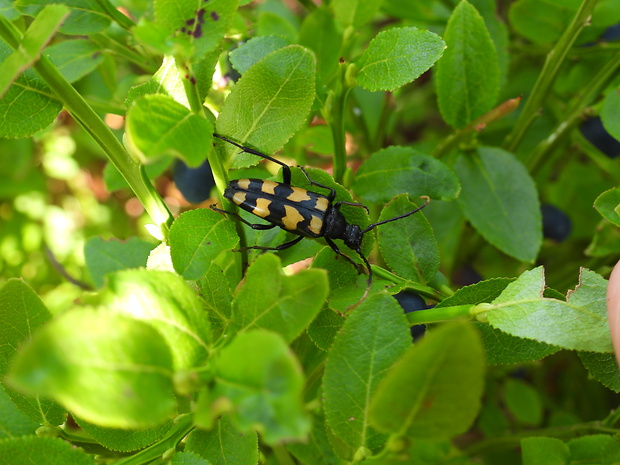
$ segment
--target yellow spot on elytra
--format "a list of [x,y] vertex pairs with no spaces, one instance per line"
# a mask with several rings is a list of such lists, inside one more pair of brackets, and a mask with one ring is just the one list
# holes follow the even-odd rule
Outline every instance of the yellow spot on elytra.
[[309,230],[317,235],[320,235],[323,224],[322,220],[313,214],[309,226]]
[[320,211],[326,211],[329,205],[329,202],[327,198],[323,197],[318,197],[316,201],[316,203],[315,208]]
[[244,203],[246,199],[246,193],[244,192],[237,191],[233,196],[233,201],[236,205],[240,205]]
[[271,200],[270,200],[263,198],[257,198],[256,201],[256,206],[253,210],[252,213],[258,216],[263,218],[267,217],[270,213],[269,208],[270,203],[271,205]]
[[282,219],[285,229],[290,230],[296,230],[298,224],[304,220],[303,216],[298,212],[298,210],[288,205],[284,205],[285,210],[286,214]]
[[237,182],[239,188],[247,191],[250,185],[250,180],[248,179],[238,179]]
[[277,186],[279,184],[273,181],[263,181],[263,183],[261,189],[263,193],[271,194],[274,195],[275,193],[275,189]]
[[295,202],[299,202],[309,200],[311,199],[306,190],[300,188],[292,187],[293,191],[287,198],[287,199],[292,201]]

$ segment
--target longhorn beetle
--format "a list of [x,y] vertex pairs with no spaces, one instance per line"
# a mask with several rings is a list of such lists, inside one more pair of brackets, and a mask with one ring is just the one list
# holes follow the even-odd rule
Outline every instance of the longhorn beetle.
[[426,203],[412,211],[399,216],[372,224],[362,230],[360,226],[348,223],[339,209],[343,204],[368,209],[361,203],[339,201],[334,203],[336,193],[334,189],[311,180],[304,168],[299,167],[311,185],[327,190],[327,195],[291,186],[291,171],[289,166],[278,160],[251,148],[239,144],[221,135],[213,135],[239,148],[244,152],[253,154],[281,165],[283,182],[279,182],[259,179],[240,179],[231,181],[225,190],[224,197],[239,207],[269,222],[271,224],[252,224],[237,214],[220,209],[211,204],[211,209],[235,217],[255,230],[268,230],[277,226],[300,237],[275,247],[250,246],[246,249],[273,250],[284,250],[298,243],[303,237],[316,238],[322,237],[335,253],[344,257],[357,268],[357,264],[339,249],[332,239],[342,239],[347,247],[355,251],[363,261],[368,272],[368,282],[367,293],[372,281],[372,269],[361,249],[363,236],[377,226],[407,217],[419,211],[429,203],[430,199],[424,195]]

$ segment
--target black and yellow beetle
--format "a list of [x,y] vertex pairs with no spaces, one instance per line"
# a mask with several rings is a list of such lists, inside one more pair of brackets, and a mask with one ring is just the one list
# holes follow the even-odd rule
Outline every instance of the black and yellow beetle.
[[314,238],[323,238],[335,253],[344,257],[357,268],[357,264],[339,249],[332,239],[342,239],[345,245],[356,252],[363,261],[368,272],[368,288],[372,281],[372,269],[361,249],[363,236],[377,226],[409,216],[419,211],[429,203],[429,198],[424,196],[426,203],[412,211],[396,217],[372,224],[362,230],[360,226],[349,223],[340,211],[342,205],[356,206],[369,210],[363,204],[339,201],[334,203],[336,193],[335,189],[318,183],[310,179],[303,167],[299,167],[311,185],[330,191],[327,195],[291,186],[291,171],[289,166],[282,162],[258,151],[239,144],[221,135],[213,135],[237,147],[243,151],[272,161],[282,166],[283,183],[259,179],[240,179],[231,181],[225,190],[224,197],[239,207],[269,222],[269,224],[252,224],[236,214],[211,206],[212,210],[234,216],[247,225],[256,230],[266,230],[279,227],[300,237],[275,247],[252,246],[247,249],[272,250],[284,250],[296,244],[305,237]]

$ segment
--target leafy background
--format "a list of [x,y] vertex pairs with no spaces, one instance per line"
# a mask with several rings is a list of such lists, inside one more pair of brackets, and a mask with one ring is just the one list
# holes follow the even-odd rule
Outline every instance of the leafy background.
[[[605,304],[606,279],[620,252],[619,215],[620,96],[618,79],[620,6],[617,1],[372,0],[292,1],[62,1],[0,0],[0,375],[0,463],[162,463],[433,463],[615,463],[620,455],[616,439],[620,378],[609,338]],[[367,280],[320,242],[307,240],[278,254],[230,251],[248,245],[276,246],[288,239],[283,231],[253,232],[206,207],[219,200],[229,178],[280,178],[276,168],[211,136],[213,131],[282,159],[286,164],[307,166],[312,180],[336,189],[338,202],[362,201],[370,211],[346,205],[341,209],[351,223],[365,225],[413,210],[424,194],[432,199],[422,213],[382,226],[364,238],[364,250],[375,264],[373,287],[362,302]],[[301,172],[293,168],[293,185],[311,187]],[[314,256],[311,268],[290,265]]]

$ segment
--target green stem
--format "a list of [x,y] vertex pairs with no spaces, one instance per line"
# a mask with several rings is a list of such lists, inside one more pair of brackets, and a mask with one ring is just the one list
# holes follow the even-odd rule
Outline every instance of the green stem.
[[290,454],[282,444],[271,446],[277,461],[281,465],[296,465],[296,461],[292,458]]
[[[620,66],[620,51],[614,55],[588,84],[574,104],[570,108],[564,121],[560,122],[548,137],[539,143],[537,147],[531,152],[524,162],[530,172],[535,172],[547,157],[581,120],[584,108],[593,103],[596,98],[600,93],[615,76],[617,71]],[[620,175],[619,171],[616,175]]]
[[446,138],[433,152],[434,157],[439,158],[449,153],[462,142],[473,136],[474,134],[483,130],[489,125],[503,118],[514,111],[519,105],[521,96],[507,100],[468,124],[467,126],[455,132]]
[[192,415],[184,415],[179,417],[174,425],[162,439],[151,446],[131,456],[115,462],[115,465],[140,465],[148,463],[161,457],[167,451],[177,446],[190,431],[194,428]]
[[620,50],[620,43],[600,42],[598,44],[586,47],[576,47],[570,51],[570,56],[573,57],[585,57],[583,56],[591,57],[595,54],[605,54],[618,51]]
[[[163,200],[156,191],[147,176],[142,165],[130,156],[109,128],[86,102],[82,96],[68,83],[58,70],[59,69],[43,55],[33,67],[52,90],[57,98],[61,100],[64,106],[74,118],[91,136],[99,144],[113,164],[125,179],[150,216],[154,223],[159,227],[162,237],[167,238],[169,226],[174,219]],[[22,34],[13,24],[4,18],[0,16],[0,36],[14,49],[20,46]]]
[[128,30],[135,26],[135,23],[129,18],[123,14],[113,5],[107,0],[96,0],[97,2],[109,16],[111,20],[115,22],[125,29]]
[[539,114],[546,98],[561,66],[568,52],[581,31],[588,23],[597,0],[583,0],[581,5],[572,22],[562,35],[556,45],[547,56],[545,63],[536,83],[514,127],[505,140],[503,145],[506,150],[514,152],[520,143],[529,127]]
[[475,306],[471,304],[458,306],[433,308],[426,310],[422,310],[408,313],[406,317],[409,324],[413,325],[435,323],[445,321],[449,321],[457,319],[474,319],[471,311]]
[[445,138],[441,144],[436,147],[432,154],[436,158],[440,158],[449,153],[463,141],[472,135],[472,130],[467,128],[465,129],[456,131]]
[[610,414],[602,421],[602,425],[608,427],[612,427],[617,423],[620,421],[620,409],[616,409],[616,410],[610,412]]
[[504,436],[490,438],[475,444],[465,449],[464,452],[470,456],[487,454],[492,452],[515,448],[519,446],[522,439],[530,437],[550,437],[566,439],[590,434],[603,433],[618,434],[618,430],[614,429],[604,428],[599,421],[595,421],[576,425],[552,427],[526,431],[518,433],[514,433]]
[[90,35],[90,37],[100,48],[109,50],[116,55],[125,59],[151,74],[155,73],[158,67],[152,60],[134,51],[125,45],[115,40],[104,34],[99,33]]
[[437,301],[441,301],[446,297],[443,293],[432,287],[417,283],[412,282],[400,277],[377,265],[371,265],[374,276],[387,280],[398,285],[402,285],[424,297]]
[[315,366],[311,373],[307,376],[305,384],[302,398],[306,399],[305,398],[309,390],[313,387],[315,383],[320,383],[325,370],[326,358],[325,358],[316,366]]
[[329,117],[334,143],[334,157],[333,172],[335,181],[339,183],[343,182],[346,166],[346,160],[347,156],[346,151],[345,114],[348,95],[353,86],[349,85],[347,76],[350,65],[343,63],[339,63],[339,78],[337,82],[337,86],[332,103],[332,107]]

